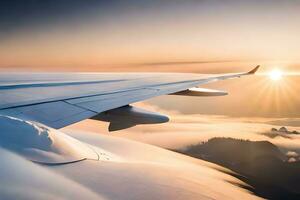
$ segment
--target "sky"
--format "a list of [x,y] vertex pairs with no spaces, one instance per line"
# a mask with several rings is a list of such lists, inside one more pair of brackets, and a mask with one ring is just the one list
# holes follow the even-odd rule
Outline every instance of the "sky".
[[[299,12],[300,2],[296,1],[259,0],[249,1],[190,0],[186,1],[131,0],[127,1],[67,0],[26,0],[0,1],[0,67],[9,70],[15,69],[49,71],[112,71],[117,70],[128,71],[153,70],[153,66],[145,68],[146,64],[161,63],[218,62],[226,61],[247,62],[267,61],[272,62],[285,62],[290,70],[297,71],[300,48],[298,44],[300,40],[298,36],[300,32]],[[163,67],[156,65],[154,69],[160,71]],[[168,70],[172,71],[172,67],[167,67]]]
[[246,71],[261,63],[260,75],[278,67],[284,74],[290,74],[279,81],[273,81],[264,76],[251,77],[239,80],[232,80],[203,86],[228,91],[230,95],[224,97],[210,98],[161,97],[153,99],[149,102],[164,109],[175,110],[188,114],[218,114],[239,117],[283,117],[287,118],[300,117],[299,81],[300,65],[299,59],[300,45],[300,5],[300,1],[258,0],[247,1],[198,0],[174,1],[160,0],[143,0],[113,1],[89,0],[13,0],[7,1],[0,1],[0,71],[25,72],[119,72],[127,71],[148,72],[173,72],[218,73]]

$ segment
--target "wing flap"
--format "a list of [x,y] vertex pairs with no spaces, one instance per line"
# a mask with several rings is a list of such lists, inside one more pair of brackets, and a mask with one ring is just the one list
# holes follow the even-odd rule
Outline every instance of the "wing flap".
[[99,95],[97,96],[80,98],[72,100],[66,100],[67,103],[98,113],[106,111],[111,109],[116,108],[132,103],[147,99],[157,95],[158,91],[153,89],[149,89],[145,88],[146,89],[139,89],[131,91],[127,91],[104,95]]
[[77,122],[91,117],[97,114],[97,113],[75,106],[62,101],[57,101],[59,102],[55,102],[39,104],[14,108],[2,110],[1,113],[3,115],[7,115],[19,118],[35,121],[44,124],[53,128],[60,128]]
[[141,89],[132,90],[113,93],[112,94],[100,95],[90,97],[86,97],[68,100],[66,100],[67,103],[98,113],[133,103],[141,101],[155,97],[179,91],[190,87],[199,84],[199,81],[187,81],[189,82],[178,83],[174,84],[174,83],[159,85],[153,87],[149,87]]
[[223,91],[210,89],[194,87],[195,88],[190,88],[186,90],[178,92],[176,92],[169,95],[174,95],[191,96],[209,96],[223,96],[228,94],[227,92]]

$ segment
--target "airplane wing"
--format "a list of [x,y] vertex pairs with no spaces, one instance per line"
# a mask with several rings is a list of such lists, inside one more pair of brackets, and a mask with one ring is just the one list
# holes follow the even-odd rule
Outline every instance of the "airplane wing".
[[210,95],[215,96],[223,93],[218,91],[203,89],[190,89],[206,83],[249,75],[253,74],[258,70],[259,66],[250,71],[245,73],[219,74],[212,74],[208,75],[198,74],[172,73],[109,73],[51,74],[0,74],[0,114],[35,121],[46,125],[53,128],[61,128],[88,118],[90,118],[104,112],[157,96],[170,94],[189,95],[189,91],[192,96],[206,96]]

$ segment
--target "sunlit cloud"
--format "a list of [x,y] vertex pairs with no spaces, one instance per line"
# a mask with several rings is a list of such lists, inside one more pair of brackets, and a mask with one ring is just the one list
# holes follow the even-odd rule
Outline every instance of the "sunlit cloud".
[[53,171],[38,165],[24,158],[2,148],[0,148],[0,154],[3,161],[0,169],[1,181],[6,184],[0,184],[0,190],[1,198],[6,199],[59,199],[63,200],[72,199],[78,199],[78,200],[87,198],[92,199],[104,199],[100,195],[93,192],[84,186]]
[[[189,115],[181,114],[176,111],[168,111],[160,109],[155,106],[151,106],[140,103],[138,105],[150,110],[154,110],[169,115],[171,119],[169,123],[157,125],[143,125],[113,133],[108,133],[107,128],[108,124],[106,123],[96,121],[88,120],[66,128],[64,130],[71,131],[76,129],[94,132],[101,134],[109,134],[113,137],[118,137],[127,138],[167,148],[183,148],[188,145],[195,144],[202,142],[214,137],[229,137],[248,140],[261,141],[269,141],[283,148],[291,148],[300,150],[300,136],[296,135],[291,136],[291,139],[282,137],[271,138],[263,134],[270,131],[274,127],[279,128],[279,125],[273,125],[272,122],[280,119],[274,118],[235,118],[217,115],[198,115],[200,114]],[[292,130],[300,130],[300,128],[286,126]]]

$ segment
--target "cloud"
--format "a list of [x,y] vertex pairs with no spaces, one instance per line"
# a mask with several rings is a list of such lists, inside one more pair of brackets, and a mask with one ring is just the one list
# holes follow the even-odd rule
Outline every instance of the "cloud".
[[[1,116],[0,120],[4,133],[4,141],[17,144],[17,148],[0,147],[0,156],[2,160],[0,167],[0,178],[6,184],[0,184],[0,195],[2,199],[103,199],[102,196],[111,199],[199,199],[207,198],[214,199],[232,199],[238,197],[244,199],[255,199],[254,195],[238,187],[245,186],[242,182],[218,170],[228,171],[220,167],[173,152],[145,144],[124,139],[91,133],[85,131],[75,130],[72,136],[94,147],[99,156],[103,157],[102,151],[97,149],[102,148],[114,155],[118,155],[121,159],[116,162],[110,160],[100,161],[88,161],[52,167],[39,165],[26,159],[18,149],[32,147],[38,150],[40,145],[47,144],[46,150],[51,150],[63,134],[59,131],[55,131],[49,128],[27,121]],[[69,143],[74,144],[70,138],[54,152],[60,152],[69,148]],[[79,151],[83,151],[77,142],[74,147]],[[44,138],[49,137],[51,141],[44,142]],[[29,142],[32,138],[34,143]],[[5,134],[10,134],[10,137]]]
[[89,148],[84,145],[80,142],[70,137],[65,134],[58,131],[42,125],[32,122],[11,117],[5,116],[0,116],[1,131],[0,134],[1,139],[0,142],[0,146],[6,149],[14,152],[20,155],[24,156],[28,159],[33,161],[45,163],[61,163],[68,162],[85,159],[86,158],[97,158],[97,155]]
[[288,159],[288,162],[293,163],[291,162],[295,162],[298,161],[294,158],[292,157]]
[[94,193],[77,183],[49,170],[31,162],[11,152],[4,149],[0,148],[1,163],[0,168],[1,183],[6,183],[0,185],[0,191],[1,199],[13,200],[14,199],[58,199],[62,200],[67,199],[100,199],[104,199],[99,195]]
[[270,120],[281,120],[274,118],[237,118],[219,115],[182,114],[177,111],[167,111],[152,105],[142,103],[138,103],[136,106],[165,114],[170,116],[170,122],[164,124],[148,125],[142,125],[112,133],[108,133],[107,128],[107,123],[91,120],[87,120],[66,128],[67,129],[81,129],[97,133],[110,134],[111,136],[127,138],[155,145],[166,148],[182,148],[186,146],[208,140],[213,137],[228,137],[258,141],[268,141],[282,148],[287,148],[300,149],[300,137],[296,135],[291,135],[291,139],[278,137],[276,138],[270,138],[262,134],[268,132],[272,127],[280,128],[269,123]]
[[278,119],[270,120],[268,123],[275,125],[282,126],[287,126],[300,127],[300,118],[281,118],[283,119]]
[[299,155],[299,154],[293,151],[289,151],[285,154],[289,157],[298,157]]

